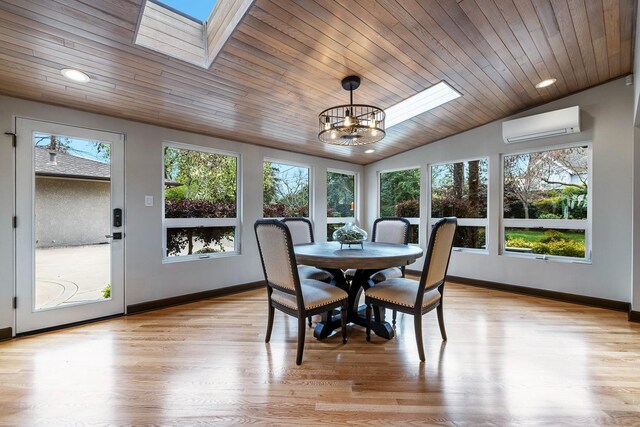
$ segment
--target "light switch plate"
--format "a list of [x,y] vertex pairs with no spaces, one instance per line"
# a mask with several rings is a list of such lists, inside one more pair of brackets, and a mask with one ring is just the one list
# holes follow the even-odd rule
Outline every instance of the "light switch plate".
[[145,206],[149,207],[152,206],[153,206],[153,196],[149,195],[145,195]]

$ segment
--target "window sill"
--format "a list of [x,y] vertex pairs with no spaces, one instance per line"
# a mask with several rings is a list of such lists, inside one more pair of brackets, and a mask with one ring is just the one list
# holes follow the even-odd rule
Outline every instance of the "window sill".
[[202,254],[190,255],[170,257],[163,257],[162,264],[169,264],[185,262],[190,261],[197,261],[214,260],[216,259],[233,257],[241,255],[240,252],[235,251],[233,252]]
[[459,248],[453,247],[452,249],[452,253],[467,253],[471,254],[488,255],[489,251],[485,249],[481,249],[463,248]]
[[516,253],[504,252],[500,255],[509,258],[525,259],[537,261],[548,261],[560,263],[571,264],[592,265],[592,259],[583,259],[566,257],[547,255],[542,255],[522,254]]

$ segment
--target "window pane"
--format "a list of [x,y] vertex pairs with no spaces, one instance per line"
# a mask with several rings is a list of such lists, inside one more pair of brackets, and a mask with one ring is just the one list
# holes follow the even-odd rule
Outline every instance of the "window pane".
[[327,217],[355,217],[355,175],[332,172],[327,172]]
[[263,169],[263,217],[309,217],[309,168],[269,162],[264,162]]
[[189,227],[187,228],[168,228],[166,231],[166,256],[171,257],[198,254],[235,252],[235,227]]
[[431,218],[439,218],[453,216],[460,218],[487,218],[487,177],[488,163],[486,159],[465,162],[461,162],[432,166],[432,183],[431,195],[432,199]]
[[507,156],[504,157],[504,218],[537,219],[587,219],[588,169],[588,147],[576,147],[572,148]]
[[336,223],[334,224],[327,224],[327,241],[333,241],[333,232],[338,229],[344,226],[346,224],[344,223]]
[[165,146],[164,158],[165,180],[165,218],[236,218],[237,166],[237,157]]
[[457,248],[480,249],[486,249],[486,227],[466,226],[458,226],[453,241],[453,246]]
[[509,252],[541,254],[548,255],[585,258],[585,230],[553,229],[527,228],[505,228],[505,250]]
[[380,217],[398,216],[410,218],[418,218],[420,214],[420,168],[380,173]]
[[419,242],[419,225],[417,224],[411,224],[409,230],[409,243],[416,244],[420,243]]

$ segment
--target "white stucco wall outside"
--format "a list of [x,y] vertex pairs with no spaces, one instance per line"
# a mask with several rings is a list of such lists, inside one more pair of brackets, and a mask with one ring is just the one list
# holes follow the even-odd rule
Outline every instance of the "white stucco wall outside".
[[105,243],[111,242],[104,236],[110,234],[110,182],[106,181],[68,179],[37,177],[35,183],[36,199],[35,203],[36,247],[50,247]]

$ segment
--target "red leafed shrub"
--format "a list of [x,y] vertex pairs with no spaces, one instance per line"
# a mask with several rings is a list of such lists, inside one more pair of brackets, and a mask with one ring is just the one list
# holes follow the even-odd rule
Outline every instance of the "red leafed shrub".
[[395,215],[400,217],[413,218],[419,217],[419,201],[414,199],[415,200],[407,200],[399,203],[395,205]]
[[236,208],[235,204],[214,203],[206,200],[165,200],[165,218],[232,218],[236,216]]
[[308,217],[309,213],[309,209],[307,205],[301,206],[291,207],[283,204],[274,203],[270,204],[263,204],[263,216],[266,218],[296,217]]

